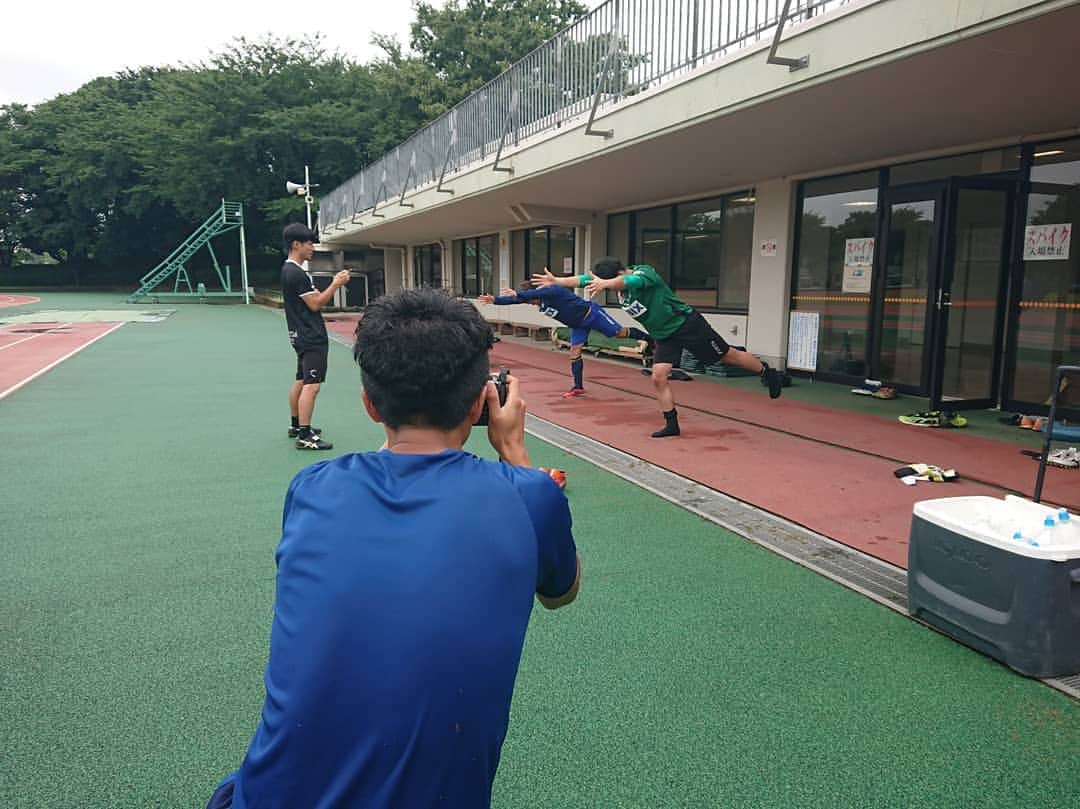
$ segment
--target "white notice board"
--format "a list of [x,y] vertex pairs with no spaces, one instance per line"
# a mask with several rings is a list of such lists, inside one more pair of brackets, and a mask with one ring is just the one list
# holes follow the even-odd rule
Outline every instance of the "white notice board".
[[816,371],[820,312],[808,312],[792,311],[790,315],[788,346],[787,368],[810,371]]

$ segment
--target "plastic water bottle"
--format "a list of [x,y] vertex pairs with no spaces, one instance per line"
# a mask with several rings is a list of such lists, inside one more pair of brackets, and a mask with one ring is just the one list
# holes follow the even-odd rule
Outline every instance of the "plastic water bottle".
[[1032,539],[1025,539],[1020,531],[1015,531],[1012,536],[1013,540],[1032,546],[1039,547],[1039,543]]
[[1039,546],[1046,546],[1054,543],[1057,536],[1055,517],[1048,515],[1044,519],[1042,529],[1034,536]]
[[1076,543],[1080,534],[1080,527],[1066,508],[1060,508],[1057,515],[1058,526],[1055,533],[1058,539],[1061,543],[1072,544]]

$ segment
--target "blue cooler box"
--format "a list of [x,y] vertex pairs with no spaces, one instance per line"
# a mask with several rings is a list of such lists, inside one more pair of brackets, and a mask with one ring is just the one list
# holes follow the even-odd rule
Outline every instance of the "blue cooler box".
[[[1012,495],[1001,499],[982,496],[933,499],[915,504],[910,537],[908,576],[908,608],[911,615],[969,646],[987,654],[1023,674],[1036,677],[1055,677],[1080,673],[1080,516],[1047,530],[1043,528],[1044,517],[1057,515],[1057,510]],[[1023,537],[1013,539],[1018,530]]]

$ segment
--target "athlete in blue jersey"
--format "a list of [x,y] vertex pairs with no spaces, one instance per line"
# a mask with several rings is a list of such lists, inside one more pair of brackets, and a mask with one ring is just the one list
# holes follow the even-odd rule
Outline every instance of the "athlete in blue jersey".
[[572,398],[584,395],[582,350],[588,339],[590,330],[596,330],[608,337],[630,338],[652,342],[650,336],[640,329],[621,325],[604,309],[596,303],[581,297],[568,288],[560,286],[549,286],[534,288],[527,280],[516,290],[505,288],[501,296],[481,295],[478,299],[488,304],[503,305],[528,303],[539,307],[540,312],[570,327],[570,359],[573,387],[563,394],[563,398]]
[[[549,476],[530,467],[524,443],[525,406],[513,376],[503,406],[489,376],[490,328],[473,305],[439,290],[423,289],[383,297],[367,305],[353,351],[361,366],[364,408],[387,429],[385,450],[349,454],[303,469],[286,493],[262,715],[242,765],[219,785],[208,806],[216,809],[389,809],[399,807],[488,808],[533,597],[550,610],[571,602],[577,594],[580,570],[566,498]],[[503,462],[487,461],[461,450],[485,403],[489,412],[488,438]]]

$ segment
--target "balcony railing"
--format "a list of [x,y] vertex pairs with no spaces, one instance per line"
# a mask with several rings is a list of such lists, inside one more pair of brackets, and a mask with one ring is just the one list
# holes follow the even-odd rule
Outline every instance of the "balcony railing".
[[641,92],[665,84],[698,67],[773,37],[787,5],[786,31],[847,4],[853,0],[610,0],[542,45],[450,110],[322,198],[318,220],[324,236],[352,225],[377,223],[381,207],[404,203],[406,193],[431,184],[450,194],[444,183],[456,174],[492,157],[524,138],[556,129]]

